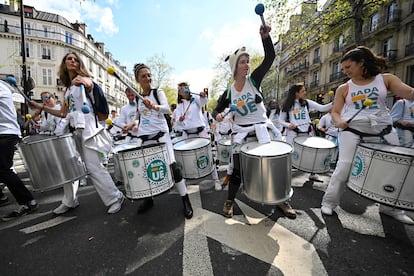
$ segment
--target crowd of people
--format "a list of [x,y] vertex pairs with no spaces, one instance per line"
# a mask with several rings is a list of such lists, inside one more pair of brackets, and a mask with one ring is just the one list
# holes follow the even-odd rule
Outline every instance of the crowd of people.
[[[208,94],[206,90],[199,93],[192,93],[187,82],[178,83],[178,103],[170,106],[163,90],[152,86],[151,68],[141,62],[134,66],[135,79],[141,90],[140,94],[129,88],[124,92],[129,102],[120,109],[120,116],[113,110],[109,116],[113,123],[107,128],[104,123],[97,124],[95,111],[84,112],[85,97],[92,92],[95,83],[78,54],[72,52],[65,55],[60,64],[59,77],[66,89],[62,104],[56,103],[55,96],[48,92],[41,92],[41,103],[34,101],[28,103],[35,112],[32,116],[36,120],[32,127],[40,134],[60,135],[71,132],[78,152],[85,165],[88,175],[109,214],[117,213],[122,207],[125,197],[115,184],[102,160],[102,152],[106,156],[110,153],[115,135],[119,139],[124,134],[126,143],[134,143],[138,147],[157,145],[165,145],[168,155],[166,162],[171,172],[174,184],[182,200],[184,217],[191,220],[193,212],[182,168],[176,162],[172,138],[188,139],[194,137],[211,139],[214,146],[226,138],[231,141],[231,150],[223,186],[219,179],[215,160],[211,172],[215,190],[220,191],[225,185],[228,195],[223,207],[223,216],[232,217],[236,196],[243,181],[242,176],[240,149],[250,138],[262,145],[271,141],[284,141],[293,148],[296,136],[313,136],[319,131],[325,138],[334,142],[339,147],[339,154],[335,159],[335,168],[321,202],[321,213],[330,217],[339,204],[351,171],[354,154],[358,145],[366,141],[414,148],[414,89],[392,74],[384,73],[386,66],[384,59],[376,55],[368,47],[360,46],[345,53],[341,61],[342,70],[350,80],[337,87],[334,100],[324,105],[306,98],[305,83],[296,83],[290,86],[289,92],[281,105],[274,98],[266,104],[260,86],[275,57],[275,52],[270,34],[271,26],[261,27],[259,32],[264,51],[264,58],[257,68],[250,73],[250,57],[245,47],[241,47],[227,57],[234,82],[220,96],[210,116],[206,109]],[[13,170],[13,156],[21,136],[21,132],[12,102],[13,87],[1,80],[0,85],[0,149],[4,154],[0,156],[0,181],[6,184],[20,207],[1,219],[8,220],[36,211],[38,203]],[[80,202],[77,196],[79,181],[63,184],[63,198],[61,204],[52,211],[56,215],[61,215],[79,206]],[[380,212],[407,224],[414,224],[413,220],[400,209],[380,204]],[[290,219],[296,219],[296,212],[289,200],[275,205]],[[153,195],[142,199],[137,211],[139,215],[154,207]],[[387,90],[399,97],[390,111],[386,105]],[[325,113],[316,124],[310,115],[313,110]],[[10,201],[0,189],[0,206]],[[169,128],[165,114],[171,114],[172,132]],[[310,173],[309,180],[321,180],[317,174]],[[368,100],[375,102],[366,109],[363,103]],[[90,107],[94,103],[87,96]]]

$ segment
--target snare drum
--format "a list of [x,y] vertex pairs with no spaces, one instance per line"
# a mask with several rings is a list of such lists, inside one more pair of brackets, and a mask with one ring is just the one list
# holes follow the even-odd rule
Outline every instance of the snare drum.
[[221,162],[225,163],[229,163],[230,162],[231,150],[231,140],[229,139],[221,139],[217,144],[217,159]]
[[64,184],[69,183],[84,177],[87,173],[84,165],[78,153],[71,133],[58,136],[40,135],[28,136],[23,138],[19,146],[23,161],[28,171],[35,191],[47,191],[62,187]]
[[242,173],[243,191],[247,198],[255,202],[265,204],[278,204],[286,201],[292,196],[293,192],[291,185],[291,154],[293,150],[289,144],[281,141],[271,141],[270,143],[260,144],[257,142],[249,142],[241,146],[241,163]]
[[368,143],[359,144],[354,156],[352,170],[348,182],[348,187],[352,190],[368,198],[378,202],[384,204],[403,209],[414,210],[414,149],[410,148],[380,144]]
[[117,150],[117,158],[119,163],[119,167],[125,187],[126,197],[133,199],[140,199],[157,195],[169,190],[174,184],[170,167],[168,163],[169,158],[168,155],[167,146],[163,143],[161,144],[144,146],[142,147],[133,146],[133,144],[121,144]]
[[213,171],[214,167],[212,154],[211,143],[210,139],[206,138],[189,138],[178,142],[173,145],[176,162],[178,167],[182,170],[182,174],[184,178],[192,179],[196,179],[204,177],[208,175]]
[[336,147],[335,143],[324,138],[319,137],[299,136],[294,139],[294,151],[292,155],[292,163],[293,167],[305,172],[316,173],[324,173],[330,171],[330,165],[332,158],[335,153],[335,149]]

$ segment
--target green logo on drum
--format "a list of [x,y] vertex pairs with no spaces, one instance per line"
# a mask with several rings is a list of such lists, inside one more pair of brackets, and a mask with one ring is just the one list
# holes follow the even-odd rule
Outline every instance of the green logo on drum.
[[207,168],[208,164],[209,164],[209,160],[207,156],[202,156],[197,159],[197,165],[198,169],[203,169]]
[[134,173],[132,171],[128,171],[127,173],[127,177],[130,179],[132,179],[134,177]]
[[362,158],[358,155],[356,155],[354,159],[351,175],[355,177],[360,175],[362,173],[363,169],[363,162]]
[[298,160],[299,159],[299,155],[295,150],[292,154],[292,159],[294,160]]
[[140,166],[140,164],[139,160],[133,160],[132,165],[135,169],[136,168]]
[[229,158],[230,154],[230,152],[228,150],[224,149],[221,151],[221,157],[225,158]]
[[152,162],[148,164],[147,169],[147,175],[150,180],[155,182],[159,182],[163,180],[167,177],[167,168],[165,162],[162,160],[153,160]]

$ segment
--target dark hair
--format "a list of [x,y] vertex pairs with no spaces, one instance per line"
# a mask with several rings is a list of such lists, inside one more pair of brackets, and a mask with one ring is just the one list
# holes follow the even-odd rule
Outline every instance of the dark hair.
[[146,68],[146,69],[150,70],[150,68],[146,65],[143,63],[138,63],[134,65],[134,70],[133,68],[135,78],[137,81],[138,77],[138,74],[139,70]]
[[276,115],[277,114],[281,113],[280,112],[280,108],[278,103],[276,99],[274,99],[274,98],[270,100],[268,104],[268,108],[271,109],[273,107],[274,107]]
[[[282,107],[282,111],[285,112],[289,112],[294,105],[294,104],[296,97],[296,93],[298,93],[304,86],[304,84],[302,83],[298,83],[293,85],[292,85],[289,89],[287,97],[284,102]],[[299,103],[303,106],[307,104],[306,103],[304,99],[299,99]]]
[[383,57],[375,55],[370,49],[365,46],[359,46],[347,52],[341,59],[341,63],[348,60],[353,61],[358,63],[362,61],[364,69],[362,76],[365,78],[369,78],[377,75],[383,72],[387,68],[386,61]]
[[65,62],[68,55],[74,55],[77,59],[79,63],[79,68],[76,69],[76,74],[85,77],[92,77],[91,73],[87,70],[82,60],[78,54],[74,52],[70,52],[65,55],[64,56],[61,62],[59,69],[59,78],[64,85],[64,86],[69,87],[71,86],[71,80],[68,71],[66,67],[66,63]]
[[[180,87],[187,87],[189,90],[189,84],[186,82],[181,82],[177,85]],[[179,94],[181,93],[177,93],[177,102],[180,103],[182,102],[182,99],[186,99],[184,97]],[[189,96],[190,96],[188,100],[191,100],[192,96],[190,93]]]

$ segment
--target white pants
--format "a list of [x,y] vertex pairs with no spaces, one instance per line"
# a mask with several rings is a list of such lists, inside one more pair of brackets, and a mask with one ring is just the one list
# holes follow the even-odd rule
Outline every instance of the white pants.
[[397,134],[398,134],[399,142],[400,146],[405,147],[409,147],[414,148],[414,141],[413,132],[412,132],[409,130],[404,130],[400,128],[396,128]]
[[[92,182],[98,194],[103,202],[105,206],[110,206],[116,202],[121,196],[123,196],[121,191],[116,187],[114,182],[111,176],[105,167],[101,163],[101,158],[100,153],[94,150],[85,147],[83,148],[84,154],[84,161],[86,165],[88,173],[89,173],[88,177]],[[77,196],[76,196],[79,184],[79,180],[74,182],[63,185],[64,195],[62,201],[63,204],[69,207],[73,207],[76,206],[77,200]]]
[[[360,137],[357,135],[349,131],[341,131],[338,135],[339,156],[337,164],[334,172],[331,178],[322,200],[322,205],[333,209],[339,205],[341,197],[344,191],[346,185],[348,181],[349,175],[351,171],[354,154],[360,141]],[[384,138],[388,143],[394,145],[398,145],[398,138],[393,131],[392,133],[385,135]],[[366,142],[373,142],[380,143],[382,140],[378,137],[368,137],[363,139]]]

